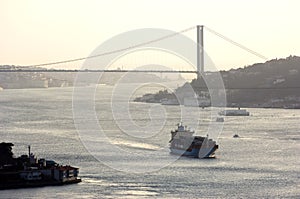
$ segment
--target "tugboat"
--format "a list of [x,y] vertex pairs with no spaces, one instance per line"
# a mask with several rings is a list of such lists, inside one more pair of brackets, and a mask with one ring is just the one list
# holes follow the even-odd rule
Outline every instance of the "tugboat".
[[30,146],[28,146],[28,155],[22,155],[19,157],[15,158],[12,151],[12,146],[15,146],[11,143],[6,143],[2,142],[0,145],[0,189],[9,189],[22,188],[33,187],[50,186],[77,183],[81,182],[81,179],[78,178],[79,169],[75,167],[68,165],[63,166],[58,164],[53,160],[37,159],[30,151]]
[[215,154],[215,152],[218,148],[218,146],[215,141],[211,140],[213,139],[208,138],[208,134],[206,137],[199,136],[195,136],[192,134],[196,133],[187,128],[187,126],[183,126],[182,122],[177,125],[177,129],[171,131],[170,150],[171,153],[174,154],[198,158],[213,158]]

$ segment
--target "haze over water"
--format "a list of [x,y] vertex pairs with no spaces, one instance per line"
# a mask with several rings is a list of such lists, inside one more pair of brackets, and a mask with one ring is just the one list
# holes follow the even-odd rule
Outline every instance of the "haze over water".
[[[224,128],[218,139],[219,149],[216,154],[217,158],[204,160],[182,157],[170,165],[154,172],[138,174],[121,172],[111,168],[96,160],[84,147],[74,126],[72,111],[72,88],[53,88],[49,89],[38,89],[4,90],[0,92],[0,132],[2,141],[15,143],[14,152],[16,156],[27,152],[27,145],[30,144],[33,152],[39,157],[53,159],[62,164],[71,164],[80,168],[80,176],[84,182],[78,184],[66,186],[11,190],[0,191],[0,198],[68,198],[150,198],[154,197],[163,198],[300,198],[299,179],[300,174],[299,169],[300,110],[268,109],[247,109],[252,114],[248,117],[225,117]],[[106,120],[100,118],[101,123],[112,141],[116,142],[124,151],[136,150],[142,154],[168,144],[170,137],[170,132],[180,120],[179,108],[175,106],[166,106],[165,109],[169,116],[161,133],[149,143],[124,139],[120,130],[108,116]],[[97,91],[96,109],[99,116],[105,114],[110,115],[111,110],[109,99],[112,86],[100,86]],[[152,105],[147,104],[130,102],[130,112],[139,124],[146,122],[150,119],[145,116],[137,119],[136,115],[144,115],[143,111],[148,109]],[[199,135],[205,135],[206,132],[201,130],[210,122],[209,118],[210,108],[201,110],[200,127]],[[111,159],[116,161],[123,154],[112,154]],[[237,132],[241,138],[237,139],[231,137]],[[167,153],[160,156],[171,156]],[[132,167],[137,166],[131,162]]]
[[[196,74],[183,73],[170,77],[160,72],[160,79],[164,79],[167,83],[148,76],[128,75],[125,82],[141,82],[139,89],[128,92],[128,88],[120,86],[117,93],[114,86],[104,85],[121,83],[109,72],[103,75],[103,85],[98,85],[95,96],[82,93],[76,96],[78,105],[89,97],[94,100],[88,108],[83,102],[80,111],[74,111],[73,88],[53,88],[52,86],[73,86],[75,74],[27,72],[16,71],[21,68],[28,69],[42,66],[48,69],[146,69],[153,70],[162,66],[178,71],[195,70],[197,54],[199,36],[196,26],[204,25],[204,59],[204,71],[197,72],[224,71],[222,82],[212,78],[210,90],[206,93],[196,89],[194,93],[208,95],[226,93],[215,89],[217,83],[225,83],[229,103],[233,106],[270,107],[300,108],[299,88],[300,59],[289,55],[300,55],[299,0],[205,1],[201,0],[183,1],[139,0],[78,1],[0,0],[1,45],[0,50],[0,69],[14,69],[0,74],[0,142],[11,142],[15,144],[13,151],[16,157],[26,153],[28,144],[38,158],[52,159],[61,164],[79,167],[81,183],[64,186],[9,190],[0,190],[0,198],[230,198],[300,198],[300,109],[262,109],[246,108],[250,113],[250,117],[225,117],[223,130],[211,136],[219,146],[215,159],[198,159],[174,156],[169,153],[170,131],[176,128],[177,123],[184,120],[184,124],[196,129],[196,135],[206,136],[209,127],[216,124],[216,119],[211,117],[211,113],[219,108],[186,108],[186,116],[182,117],[182,106],[165,106],[158,104],[133,102],[134,97],[149,93],[154,93],[163,87],[173,91],[188,80],[195,78]],[[99,83],[97,73],[86,73],[81,82],[77,81],[78,85],[93,90],[88,84]],[[98,136],[90,136],[90,131],[96,135],[100,129],[91,126],[93,115],[96,119],[97,127],[101,126],[103,133]],[[112,147],[119,149],[117,153],[102,142],[106,138]],[[36,87],[50,87],[43,89],[26,89],[14,90],[10,88],[27,88]],[[138,128],[125,131],[131,121]],[[249,73],[243,76],[243,69],[252,64],[257,65],[247,69]],[[294,66],[289,68],[281,58],[286,58]],[[97,147],[97,160],[89,150]],[[157,82],[156,87],[142,87],[149,83]],[[254,67],[265,62],[265,66],[258,70]],[[95,144],[87,146],[83,137]],[[174,80],[172,88],[166,84]],[[83,120],[81,127],[76,119]],[[243,85],[246,90],[238,91]],[[237,133],[240,138],[232,138]],[[112,93],[116,101],[112,102]],[[86,131],[80,132],[79,127]],[[136,161],[138,154],[141,159]]]

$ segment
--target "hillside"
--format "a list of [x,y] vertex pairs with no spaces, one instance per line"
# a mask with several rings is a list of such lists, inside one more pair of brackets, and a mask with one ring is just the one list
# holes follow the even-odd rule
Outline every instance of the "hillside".
[[[290,56],[284,59],[274,59],[263,63],[259,63],[244,67],[227,71],[219,71],[223,79],[226,90],[227,102],[227,106],[254,107],[274,107],[278,108],[287,107],[295,108],[300,106],[300,57],[294,56]],[[185,83],[191,85],[195,91],[199,96],[209,98],[208,90],[205,83],[204,78],[195,79],[190,83]],[[178,96],[181,102],[187,93],[184,92],[184,87],[188,85],[184,85],[176,90],[176,96]],[[214,73],[210,73],[210,75],[214,75]]]

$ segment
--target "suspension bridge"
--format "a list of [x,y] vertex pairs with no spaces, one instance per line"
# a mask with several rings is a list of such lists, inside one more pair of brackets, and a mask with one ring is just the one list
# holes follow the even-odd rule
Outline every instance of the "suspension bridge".
[[[262,59],[267,61],[267,58],[261,54],[255,51],[250,49],[243,45],[229,38],[206,26],[201,25],[197,25],[185,29],[168,35],[131,46],[125,48],[117,49],[99,54],[86,57],[77,58],[46,63],[42,63],[31,65],[23,66],[15,70],[7,69],[0,69],[0,73],[7,72],[13,73],[20,72],[47,72],[52,73],[61,72],[72,73],[76,72],[83,73],[89,72],[90,73],[94,72],[117,73],[126,73],[130,72],[135,73],[186,73],[197,74],[198,77],[205,73],[204,58],[204,29],[222,39],[240,48],[245,51]],[[130,69],[126,70],[120,69],[101,69],[97,70],[83,69],[46,69],[56,65],[71,63],[82,61],[112,54],[120,52],[124,52],[130,50],[142,47],[148,44],[161,41],[189,31],[193,30],[197,28],[197,70],[150,70],[142,70]],[[35,69],[38,67],[44,67],[42,68]]]

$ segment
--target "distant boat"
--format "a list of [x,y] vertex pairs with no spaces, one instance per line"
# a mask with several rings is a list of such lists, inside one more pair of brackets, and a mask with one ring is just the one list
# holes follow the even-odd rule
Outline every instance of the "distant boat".
[[288,105],[286,105],[282,108],[287,109],[300,109],[300,104],[292,104]]
[[171,131],[170,150],[172,154],[174,154],[198,158],[205,158],[214,157],[215,152],[218,148],[218,146],[214,140],[208,138],[208,134],[206,137],[198,136],[194,136],[193,137],[194,131],[187,129],[187,127],[182,125],[182,123],[179,123],[174,131]]
[[250,114],[249,112],[244,109],[242,109],[238,108],[240,109],[236,109],[224,110],[219,112],[219,115],[228,116],[249,116]]

